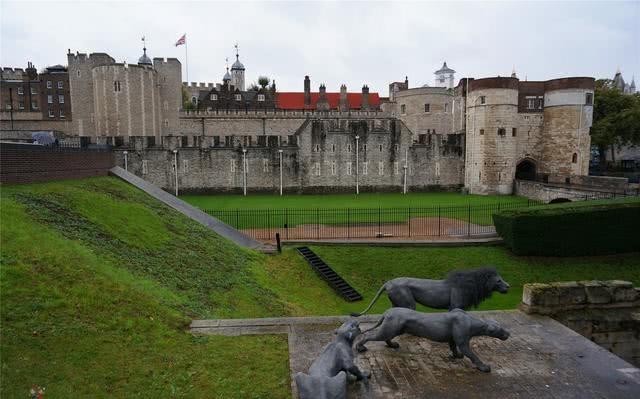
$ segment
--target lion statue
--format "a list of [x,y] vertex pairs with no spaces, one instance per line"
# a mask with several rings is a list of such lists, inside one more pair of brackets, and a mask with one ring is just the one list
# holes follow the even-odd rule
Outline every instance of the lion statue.
[[398,348],[399,344],[391,340],[396,337],[403,334],[408,334],[429,339],[438,342],[447,342],[452,352],[452,357],[457,358],[468,357],[479,371],[491,372],[490,366],[482,362],[479,358],[471,349],[469,343],[471,338],[477,336],[488,336],[505,340],[511,335],[494,321],[486,321],[473,317],[461,309],[457,309],[444,313],[423,313],[404,308],[391,308],[385,312],[375,326],[368,330],[364,331],[356,347],[359,352],[363,352],[367,350],[364,344],[370,341],[385,341],[390,348]]
[[483,267],[469,270],[459,270],[450,272],[445,280],[436,280],[401,277],[388,281],[380,288],[371,302],[365,310],[360,313],[352,313],[352,316],[357,317],[363,315],[368,312],[384,291],[386,291],[393,307],[401,307],[415,310],[417,303],[433,308],[450,310],[455,308],[466,309],[477,306],[485,299],[491,296],[493,290],[502,293],[506,293],[510,287],[493,267]]
[[347,392],[347,372],[354,375],[358,380],[367,379],[370,374],[359,369],[354,362],[355,355],[352,346],[355,339],[361,332],[358,320],[351,319],[340,326],[335,332],[336,336],[334,340],[324,347],[320,355],[310,366],[308,375],[300,372],[295,375],[295,379],[300,399],[345,399]]

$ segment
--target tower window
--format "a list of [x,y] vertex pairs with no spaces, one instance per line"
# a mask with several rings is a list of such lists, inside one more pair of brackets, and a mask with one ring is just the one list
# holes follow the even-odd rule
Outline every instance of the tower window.
[[486,97],[484,96],[480,96],[480,102],[481,104],[485,104],[486,102]]
[[512,137],[516,137],[517,133],[517,128],[513,127],[515,128],[512,128]]
[[401,104],[401,114],[405,114],[406,112],[406,106],[405,104]]
[[484,129],[480,129],[479,133],[480,135],[484,135]]
[[379,146],[379,152],[382,152],[383,150],[383,146],[381,143]]
[[585,105],[592,105],[593,103],[593,93],[586,93],[585,96]]
[[196,96],[192,96],[191,101],[193,104],[197,104],[198,100]]
[[498,128],[497,133],[500,136],[505,136],[506,134],[506,129],[504,128]]
[[534,98],[531,98],[527,100],[528,105],[527,106],[528,109],[535,109],[535,105],[536,101]]
[[426,113],[430,112],[430,104],[424,104],[424,112]]
[[119,81],[114,81],[114,92],[120,92],[121,90],[121,82]]
[[573,153],[572,158],[572,163],[577,163],[577,153]]
[[444,111],[445,113],[448,112],[448,103],[445,103],[444,106]]

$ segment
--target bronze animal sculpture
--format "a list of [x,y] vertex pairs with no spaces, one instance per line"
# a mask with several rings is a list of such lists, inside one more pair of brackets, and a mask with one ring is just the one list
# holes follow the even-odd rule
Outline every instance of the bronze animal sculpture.
[[391,340],[396,337],[403,334],[409,334],[420,337],[424,337],[437,342],[448,342],[453,358],[459,358],[468,357],[479,371],[490,372],[490,366],[482,362],[469,346],[470,338],[477,336],[488,336],[504,340],[511,334],[494,322],[478,319],[458,308],[446,313],[423,313],[403,308],[392,308],[386,311],[374,327],[364,332],[356,347],[359,352],[363,352],[367,350],[364,344],[370,341],[385,341],[390,348],[398,348],[399,344]]
[[335,331],[336,336],[334,340],[324,347],[320,355],[310,366],[308,375],[300,372],[295,375],[295,379],[300,399],[346,399],[347,381],[347,373],[353,374],[359,380],[369,378],[369,373],[358,368],[354,362],[355,354],[352,347],[355,338],[361,333],[358,320],[353,319],[346,322]]
[[493,267],[483,267],[478,269],[453,271],[449,273],[446,279],[440,280],[423,279],[402,277],[388,281],[380,288],[371,302],[365,310],[360,313],[351,314],[356,317],[367,313],[378,299],[384,290],[387,294],[393,306],[411,309],[415,309],[417,303],[433,308],[450,310],[455,308],[466,309],[476,306],[491,295],[494,290],[505,294],[510,287]]

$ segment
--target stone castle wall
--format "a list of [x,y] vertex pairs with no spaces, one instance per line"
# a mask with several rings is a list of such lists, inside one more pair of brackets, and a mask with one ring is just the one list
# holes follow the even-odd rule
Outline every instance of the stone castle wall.
[[616,281],[599,281],[565,282],[545,284],[525,284],[523,291],[523,299],[520,308],[527,313],[535,313],[550,316],[575,331],[605,348],[634,365],[640,366],[640,297],[640,288],[634,288],[631,282]]

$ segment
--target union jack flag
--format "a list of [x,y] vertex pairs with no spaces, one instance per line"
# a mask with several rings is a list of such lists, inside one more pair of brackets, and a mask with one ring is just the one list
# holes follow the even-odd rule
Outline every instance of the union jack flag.
[[182,45],[186,44],[186,33],[182,35],[175,44],[176,47],[180,45]]

